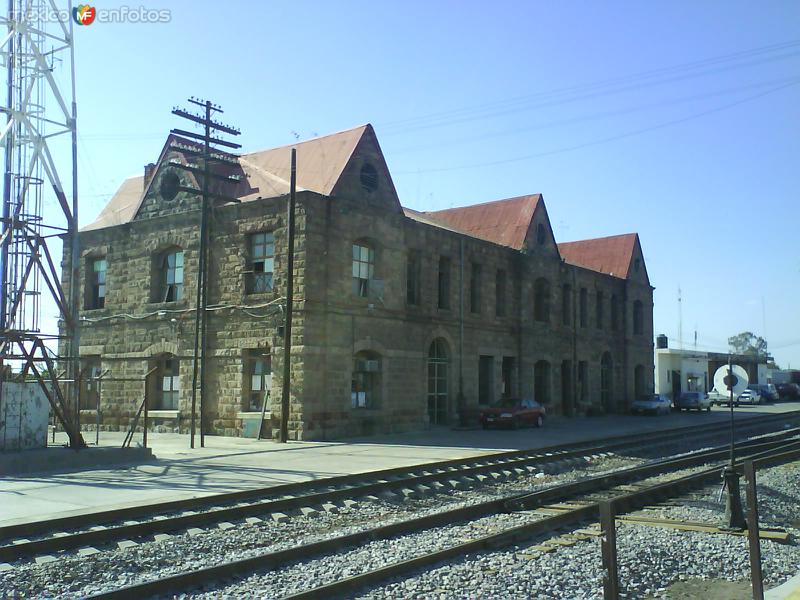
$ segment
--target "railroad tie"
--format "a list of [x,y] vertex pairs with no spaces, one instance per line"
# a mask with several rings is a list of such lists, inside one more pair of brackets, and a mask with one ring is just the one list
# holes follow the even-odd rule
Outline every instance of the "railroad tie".
[[78,555],[82,557],[86,557],[95,555],[100,553],[100,550],[94,547],[86,547],[78,549]]
[[305,507],[300,507],[299,511],[301,514],[301,516],[310,518],[318,516],[319,511],[312,507],[308,506],[303,506]]
[[160,542],[167,541],[173,538],[174,537],[170,534],[166,533],[161,533],[153,535],[155,543],[156,542]]
[[344,499],[341,503],[345,509],[349,509],[353,508],[358,505],[358,502],[352,499]]
[[429,484],[432,489],[435,493],[441,493],[446,491],[450,486],[438,481],[434,481]]
[[13,566],[8,563],[0,563],[0,572],[8,571],[13,569]]
[[233,529],[237,526],[232,523],[225,521],[221,522],[220,521],[217,525],[218,529],[224,531],[232,529]]
[[40,565],[49,563],[57,561],[59,559],[55,556],[51,555],[42,555],[34,557],[35,562]]
[[205,533],[205,530],[200,528],[192,527],[194,528],[189,528],[185,531],[190,537],[194,537]]
[[246,517],[245,522],[249,525],[256,525],[263,522],[262,518],[257,517],[253,516],[251,517]]
[[424,497],[433,495],[435,493],[432,487],[428,485],[424,484],[418,484],[414,488],[420,496]]
[[402,499],[407,500],[412,499],[416,499],[420,497],[419,493],[413,489],[409,488],[402,488],[398,492]]
[[337,514],[339,513],[339,509],[335,504],[329,503],[322,503],[321,507],[325,513],[332,514]]
[[285,513],[279,512],[275,512],[270,515],[273,522],[280,523],[284,523],[289,521],[289,517]]
[[123,550],[135,547],[139,545],[138,543],[132,540],[121,540],[116,543],[118,544],[117,545],[118,549]]

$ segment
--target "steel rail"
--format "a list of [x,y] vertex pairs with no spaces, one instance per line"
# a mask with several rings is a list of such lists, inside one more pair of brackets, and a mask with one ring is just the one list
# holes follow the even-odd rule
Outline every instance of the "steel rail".
[[[397,576],[405,575],[420,568],[429,566],[473,552],[495,549],[542,534],[555,531],[563,527],[599,517],[599,502],[580,507],[527,524],[519,526],[403,561],[284,597],[284,600],[311,600],[359,590]],[[618,513],[630,512],[651,502],[679,494],[720,476],[726,465],[719,465],[714,467],[670,481],[653,485],[641,490],[614,497],[613,501]],[[763,466],[800,458],[800,444],[792,444],[792,448],[785,447],[748,457],[754,459],[754,463]]]
[[[263,500],[249,503],[213,509],[206,512],[175,515],[165,519],[151,520],[82,531],[34,540],[16,541],[0,547],[0,560],[15,560],[20,558],[106,543],[217,522],[240,519],[267,512],[282,512],[310,505],[389,491],[396,488],[404,488],[422,485],[443,479],[474,476],[481,473],[518,468],[525,465],[548,463],[608,449],[608,445],[600,447],[575,450],[569,452],[540,454],[508,460],[484,460],[476,465],[463,467],[455,464],[448,469],[425,469],[419,474],[406,470],[403,477],[395,479],[379,479],[366,483],[354,484],[336,489],[327,488],[296,496]],[[783,439],[795,435],[798,430],[790,429],[771,434],[771,439]],[[742,443],[747,445],[758,444],[760,439]]]
[[[154,595],[179,592],[198,587],[210,582],[242,575],[260,570],[279,568],[293,562],[327,554],[379,539],[385,539],[502,512],[508,512],[509,499],[496,499],[340,536],[212,566],[126,586],[113,591],[101,593],[90,597],[109,599],[138,599]],[[375,582],[368,578],[393,576],[414,568],[479,549],[521,538],[592,517],[599,510],[597,502],[534,522],[387,567],[305,592],[295,597],[300,598],[320,598],[352,589],[353,581]],[[617,478],[603,475],[588,478],[575,483],[558,486],[561,494],[554,494],[549,487],[534,494],[521,494],[529,504],[536,504],[530,497],[539,493],[543,504],[586,491],[585,481],[593,481],[596,487],[606,487],[631,480],[630,469],[622,469],[616,472]],[[729,449],[725,447],[718,448],[673,460],[653,462],[648,469],[635,467],[639,479],[655,474],[664,473],[665,469],[676,469],[697,464],[702,455],[725,458]],[[759,450],[755,457],[766,456],[768,452],[791,451],[800,454],[800,440],[787,444],[785,439],[758,444],[738,450]],[[697,473],[651,487],[663,493],[672,485],[678,489],[683,484],[675,482],[699,481]],[[722,466],[715,466],[700,473],[707,478],[721,471]],[[649,489],[625,495],[634,498],[639,494],[643,499]]]
[[[695,440],[713,436],[728,430],[730,424],[726,422],[682,427],[677,429],[616,436],[531,449],[506,451],[473,457],[447,460],[332,477],[323,479],[289,483],[211,495],[74,515],[4,526],[0,526],[0,539],[10,539],[54,532],[62,532],[66,529],[112,523],[172,512],[208,509],[221,505],[300,493],[309,490],[324,488],[329,495],[333,493],[330,488],[340,486],[351,494],[362,487],[365,479],[380,480],[390,478],[406,477],[414,473],[450,469],[453,475],[468,475],[467,470],[478,473],[496,469],[502,461],[509,469],[519,464],[509,462],[520,459],[524,462],[538,464],[637,446],[642,444],[659,445],[684,438],[689,434],[696,433]],[[740,430],[753,429],[773,423],[800,421],[800,410],[774,415],[742,419]],[[421,479],[413,481],[413,486],[425,481]],[[441,475],[430,480],[442,479]],[[399,486],[404,480],[397,479]]]
[[[16,541],[0,546],[0,560],[7,561],[66,550],[110,543],[116,541],[230,520],[235,520],[270,512],[283,512],[309,505],[317,505],[337,500],[380,493],[399,488],[411,488],[444,479],[478,475],[482,473],[516,468],[533,463],[540,464],[563,460],[567,453],[561,454],[555,453],[542,456],[523,457],[508,461],[491,461],[469,467],[438,470],[428,468],[421,474],[410,474],[398,479],[384,479],[336,489],[325,489],[291,497],[263,500],[210,510],[206,512],[181,514],[162,519],[144,521],[82,531],[34,540]],[[641,471],[631,471],[631,477],[637,477],[639,472],[651,472],[655,469],[664,468],[664,460],[657,460],[640,467]],[[800,429],[791,429],[769,434],[774,441],[800,434]],[[685,461],[705,461],[710,451],[706,450],[681,459]],[[757,445],[764,440],[742,441],[743,447]],[[726,448],[720,447],[713,456],[727,452]],[[595,478],[589,478],[583,485],[594,485]],[[574,451],[579,455],[585,454],[586,450]]]

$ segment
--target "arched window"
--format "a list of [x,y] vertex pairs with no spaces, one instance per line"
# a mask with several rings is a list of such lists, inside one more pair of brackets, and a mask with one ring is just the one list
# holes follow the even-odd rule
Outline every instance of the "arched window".
[[379,355],[373,352],[364,351],[356,354],[353,359],[353,367],[351,385],[351,403],[353,408],[375,408],[380,404],[381,381],[381,360]]
[[150,407],[154,409],[167,410],[178,410],[179,406],[180,384],[180,362],[177,357],[171,354],[163,354],[155,357],[151,362],[150,368],[156,367],[156,371],[153,376],[155,378],[154,395]]
[[647,392],[646,388],[645,373],[645,369],[643,365],[636,365],[634,372],[634,398],[637,399],[643,397]]
[[353,293],[360,297],[368,297],[370,281],[374,278],[375,253],[373,248],[364,241],[360,241],[352,244],[352,265]]
[[613,362],[609,352],[605,352],[602,356],[601,361],[601,403],[605,410],[609,412],[613,409],[612,403],[613,393]]
[[184,271],[184,254],[182,249],[178,247],[172,247],[165,250],[156,257],[154,284],[155,292],[153,298],[153,302],[177,302],[183,298]]
[[643,306],[642,301],[636,300],[633,305],[633,333],[639,335],[643,334],[644,330],[644,319]]
[[541,360],[534,364],[534,399],[541,404],[549,404],[551,400],[551,370],[550,363],[544,360]]
[[550,285],[547,279],[543,278],[539,278],[535,281],[534,288],[534,317],[536,321],[545,322],[549,322],[550,316]]
[[439,337],[431,343],[428,352],[427,364],[428,372],[427,376],[428,384],[427,398],[430,423],[439,424],[446,423],[447,417],[449,390],[448,374],[449,358],[446,342]]

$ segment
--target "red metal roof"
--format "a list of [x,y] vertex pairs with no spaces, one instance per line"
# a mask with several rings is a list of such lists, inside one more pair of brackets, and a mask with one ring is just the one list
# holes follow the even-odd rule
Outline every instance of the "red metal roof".
[[532,218],[541,197],[540,193],[457,208],[422,213],[434,221],[438,221],[454,229],[484,240],[519,250],[523,247]]
[[638,239],[638,233],[619,235],[557,244],[559,251],[563,259],[568,263],[624,279],[628,277],[631,261]]

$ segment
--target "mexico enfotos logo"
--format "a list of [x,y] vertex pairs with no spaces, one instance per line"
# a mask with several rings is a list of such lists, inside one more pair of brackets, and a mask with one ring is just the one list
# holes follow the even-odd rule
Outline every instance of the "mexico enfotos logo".
[[100,8],[87,4],[83,4],[73,7],[71,15],[67,10],[55,10],[51,8],[43,8],[28,15],[29,20],[41,20],[47,22],[65,22],[71,18],[78,26],[88,26],[95,23],[112,24],[116,23],[137,24],[156,24],[169,23],[171,19],[171,11],[167,9],[150,8],[143,6],[133,7],[128,5],[112,8]]

